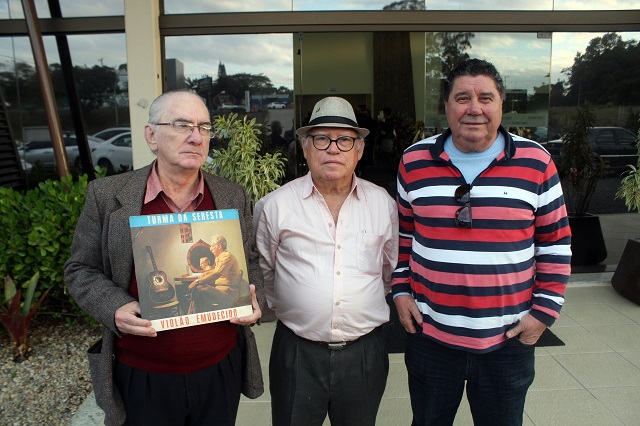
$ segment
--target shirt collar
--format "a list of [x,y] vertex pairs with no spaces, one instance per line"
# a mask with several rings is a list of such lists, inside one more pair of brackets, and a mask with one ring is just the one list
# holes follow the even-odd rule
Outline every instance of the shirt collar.
[[[319,192],[315,187],[312,180],[311,176],[311,172],[308,172],[303,178],[301,190],[301,194],[302,198],[307,198],[312,195],[313,191]],[[360,198],[358,191],[359,186],[358,185],[358,179],[354,172],[352,180],[350,193],[354,193],[357,198]]]
[[[175,204],[165,193],[157,171],[157,161],[154,161],[147,182],[147,186],[144,201],[144,205],[156,199],[160,195],[162,195],[166,202],[170,200],[175,206]],[[188,205],[193,205],[194,209],[195,209],[204,196],[204,179],[202,171],[199,171],[198,176],[198,184],[194,193],[190,198]],[[198,199],[195,205],[193,201]]]

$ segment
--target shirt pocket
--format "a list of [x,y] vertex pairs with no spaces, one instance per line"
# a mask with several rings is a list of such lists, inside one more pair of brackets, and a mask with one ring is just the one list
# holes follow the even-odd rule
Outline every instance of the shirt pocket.
[[368,274],[377,275],[381,273],[382,269],[382,244],[383,236],[361,233],[357,235],[356,244],[357,242],[356,260],[358,272]]

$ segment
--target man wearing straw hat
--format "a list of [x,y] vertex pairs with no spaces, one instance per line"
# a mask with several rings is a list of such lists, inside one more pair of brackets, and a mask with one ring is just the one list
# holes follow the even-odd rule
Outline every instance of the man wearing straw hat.
[[374,425],[378,408],[385,388],[388,370],[388,356],[380,327],[390,318],[385,298],[397,257],[398,243],[398,219],[394,202],[384,189],[355,176],[354,170],[363,153],[364,139],[370,131],[358,127],[352,106],[344,98],[328,97],[315,104],[308,125],[297,130],[309,169],[308,174],[287,184],[263,198],[255,205],[254,224],[269,307],[274,310],[278,319],[270,357],[270,385],[273,425],[321,425],[328,414],[332,425]]

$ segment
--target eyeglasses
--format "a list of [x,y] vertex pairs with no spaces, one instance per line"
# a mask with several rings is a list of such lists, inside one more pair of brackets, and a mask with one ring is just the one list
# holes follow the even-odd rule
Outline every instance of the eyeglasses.
[[210,137],[212,128],[211,124],[206,124],[196,125],[188,122],[178,121],[173,122],[166,122],[150,123],[157,125],[171,125],[176,132],[185,135],[189,135],[193,133],[194,128],[198,128],[200,135],[204,137]]
[[465,184],[458,187],[455,192],[454,196],[457,202],[463,204],[461,208],[456,211],[455,218],[455,222],[457,227],[462,228],[472,228],[472,217],[470,196],[471,186],[470,184]]
[[360,139],[356,137],[346,136],[342,136],[336,139],[332,139],[325,135],[306,135],[311,138],[314,147],[319,150],[328,150],[332,142],[335,142],[339,150],[343,152],[347,152],[353,149],[356,140]]

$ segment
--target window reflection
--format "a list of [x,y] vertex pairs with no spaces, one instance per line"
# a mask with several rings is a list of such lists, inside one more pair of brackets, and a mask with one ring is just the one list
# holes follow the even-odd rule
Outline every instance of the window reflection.
[[[294,11],[319,11],[412,10],[509,10],[517,11],[542,10],[629,10],[638,8],[637,0],[617,0],[609,2],[598,0],[542,0],[533,2],[529,0],[479,0],[471,2],[462,0],[453,1],[447,0],[358,0],[345,1],[333,0],[246,0],[241,2],[234,0],[198,0],[186,2],[182,0],[164,0],[165,14],[205,13],[271,12]],[[104,16],[115,16],[124,15],[124,0],[105,0],[98,2],[91,0],[60,0],[63,17]],[[6,0],[0,3],[0,19],[24,19],[21,0]],[[50,18],[47,0],[34,0],[39,18]]]
[[183,0],[164,0],[165,12],[167,14],[204,13],[247,12],[262,12],[291,11],[292,0],[245,0],[241,1],[233,0],[222,0],[210,1],[206,0],[192,1],[187,2]]
[[[128,93],[128,83],[125,38],[123,34],[110,34],[108,35],[88,35],[68,37],[69,46],[83,115],[86,133],[90,135],[109,127],[129,126]],[[39,138],[49,138],[48,132],[32,132],[33,128],[48,127],[30,44],[27,37],[0,38],[0,83],[6,99],[8,112],[14,138],[27,143],[34,133]],[[57,46],[53,37],[43,37],[50,74],[57,103],[63,132],[73,133],[74,127],[70,112]]]
[[542,0],[533,2],[530,0],[483,0],[469,1],[459,0],[455,1],[443,0],[426,0],[426,6],[427,10],[516,10],[520,11],[529,10],[553,10],[553,0]]
[[[59,0],[61,10],[63,17],[78,17],[101,16],[119,16],[124,15],[124,0],[102,0],[98,2],[91,0]],[[21,0],[5,0],[0,3],[0,19],[24,19],[24,15]],[[38,18],[51,18],[48,5],[47,0],[36,0],[34,1]]]
[[548,10],[615,10],[638,9],[637,0],[617,0],[610,2],[603,2],[599,0],[542,0],[533,2],[529,0],[477,0],[472,2],[461,0],[454,1],[444,0],[355,0],[348,1],[330,0],[249,0],[241,2],[230,0],[213,2],[204,0],[187,2],[180,0],[165,0],[165,10],[167,14],[194,13],[254,12],[295,11],[327,11],[402,10],[501,10],[505,11]]
[[425,56],[426,70],[425,125],[430,133],[440,133],[446,125],[441,88],[443,79],[456,64],[463,60],[471,58],[480,58],[492,62],[501,74],[505,83],[506,95],[503,106],[503,125],[526,136],[532,132],[528,130],[547,126],[551,54],[551,39],[544,35],[539,35],[535,33],[519,34],[491,33],[425,33]]
[[[256,35],[234,35],[165,37],[166,71],[166,90],[190,88],[202,97],[213,116],[232,113],[248,117],[263,125],[261,131],[262,149],[267,152],[280,152],[287,159],[289,144],[294,140],[293,49],[293,34],[260,34]],[[213,134],[211,149],[222,149],[227,142],[225,135]]]

